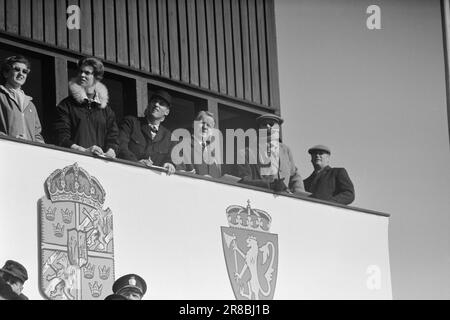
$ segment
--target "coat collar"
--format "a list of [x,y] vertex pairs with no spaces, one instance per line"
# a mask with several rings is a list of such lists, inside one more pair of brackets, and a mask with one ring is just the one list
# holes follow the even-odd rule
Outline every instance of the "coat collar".
[[147,118],[143,117],[142,119],[141,117],[141,130],[145,137],[150,140],[154,142],[156,142],[162,140],[163,138],[165,128],[160,123],[158,131],[153,139],[152,138],[151,130]]
[[[11,91],[6,86],[2,85],[0,85],[0,91],[9,96],[16,104],[19,108],[20,109],[18,101],[16,101],[15,97]],[[24,108],[26,108],[33,99],[32,97],[27,95],[24,92]]]
[[[97,103],[102,109],[106,108],[109,100],[108,90],[101,82],[97,81],[95,85],[95,91],[96,95],[93,101]],[[70,94],[77,102],[81,104],[88,99],[86,92],[83,87],[82,87],[77,83],[75,78],[69,82],[69,90]]]

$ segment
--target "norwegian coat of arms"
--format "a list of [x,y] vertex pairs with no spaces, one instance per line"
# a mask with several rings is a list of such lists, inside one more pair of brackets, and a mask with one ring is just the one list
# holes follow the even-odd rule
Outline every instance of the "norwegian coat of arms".
[[228,207],[226,211],[229,227],[221,227],[222,241],[227,269],[229,277],[236,299],[241,300],[269,300],[273,299],[277,277],[278,259],[278,235],[269,233],[271,222],[271,217],[267,212],[257,209],[252,209],[249,201],[247,207],[233,205]]
[[54,171],[46,181],[45,185],[48,197],[44,197],[39,200],[40,216],[40,291],[45,298],[53,300],[79,300],[104,299],[110,292],[114,279],[113,222],[111,209],[102,210],[106,193],[96,178],[92,177],[76,164]]

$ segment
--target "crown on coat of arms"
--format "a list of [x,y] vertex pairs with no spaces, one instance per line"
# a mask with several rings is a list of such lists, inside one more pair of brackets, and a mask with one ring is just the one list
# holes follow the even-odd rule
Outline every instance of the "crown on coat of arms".
[[102,293],[103,285],[99,285],[97,281],[96,281],[93,283],[89,282],[89,286],[91,293],[91,294],[94,298],[98,298],[101,294]]
[[50,221],[54,221],[55,220],[56,212],[57,208],[56,207],[52,208],[50,207],[46,210],[45,215],[46,219]]
[[103,280],[107,280],[109,278],[110,272],[110,268],[105,266],[105,265],[102,267],[98,266],[99,274],[100,278]]
[[66,208],[67,209],[62,210],[61,208],[62,218],[63,222],[67,224],[70,224],[72,221],[73,211],[70,210]]
[[85,203],[99,209],[103,206],[106,194],[103,188],[95,177],[91,177],[84,169],[79,167],[76,162],[75,164],[53,172],[47,180],[46,184],[49,195],[52,202],[59,201],[73,201]]
[[84,266],[84,277],[87,279],[92,279],[94,277],[95,269],[95,265],[88,262],[86,266]]
[[230,227],[234,227],[246,229],[254,231],[260,231],[267,232],[270,230],[271,222],[271,216],[266,212],[262,210],[256,209],[251,208],[249,200],[247,206],[248,207],[244,207],[236,205],[229,206],[226,210],[227,219]]
[[64,233],[65,226],[62,224],[59,223],[55,224],[57,225],[53,224],[54,234],[56,237],[61,238],[63,237]]

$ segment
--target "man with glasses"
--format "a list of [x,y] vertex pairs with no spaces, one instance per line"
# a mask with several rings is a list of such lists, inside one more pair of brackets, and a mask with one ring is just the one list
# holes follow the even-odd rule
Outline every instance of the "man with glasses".
[[3,81],[0,86],[0,134],[7,135],[16,138],[37,142],[44,143],[44,140],[41,134],[41,125],[36,108],[32,101],[32,97],[25,94],[22,88],[26,81],[30,72],[30,62],[22,56],[12,56],[5,59],[2,64],[0,69],[0,77]]
[[355,197],[355,193],[353,184],[345,168],[333,168],[329,166],[331,152],[329,148],[323,145],[317,145],[307,150],[311,156],[311,161],[315,171],[306,179],[304,180],[305,190],[312,193],[311,197],[319,199],[338,203],[347,205],[353,202]]
[[157,166],[164,167],[167,171],[169,175],[175,172],[175,167],[171,160],[171,153],[172,147],[171,136],[171,132],[161,124],[170,113],[171,101],[171,97],[167,91],[159,90],[152,95],[144,117],[140,118],[129,116],[125,117],[120,125],[119,142],[119,150],[118,157],[122,159],[139,162],[147,166]]

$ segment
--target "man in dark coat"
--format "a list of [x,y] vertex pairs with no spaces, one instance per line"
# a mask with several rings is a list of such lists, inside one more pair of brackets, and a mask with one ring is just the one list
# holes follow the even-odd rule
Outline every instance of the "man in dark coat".
[[5,264],[0,270],[0,300],[29,300],[23,293],[22,295],[23,286],[28,277],[27,271],[24,266],[17,262],[12,260],[8,260]]
[[132,116],[126,116],[120,125],[119,142],[119,150],[118,157],[130,161],[137,161],[148,166],[158,166],[166,168],[169,174],[175,173],[175,168],[171,160],[171,152],[173,144],[171,140],[171,132],[161,124],[169,114],[171,103],[171,97],[166,91],[160,90],[151,96],[149,105],[145,112],[145,117],[139,118]]
[[329,165],[331,152],[328,147],[322,145],[318,145],[309,149],[308,151],[311,156],[311,161],[315,170],[308,178],[304,180],[304,184],[306,191],[311,192],[311,197],[332,202],[348,205],[354,201],[355,193],[353,184],[345,168],[331,168]]

